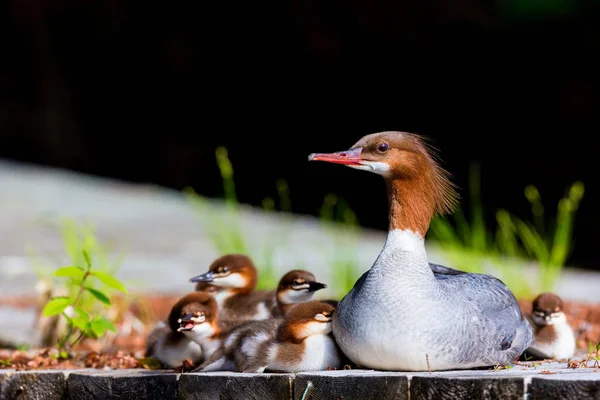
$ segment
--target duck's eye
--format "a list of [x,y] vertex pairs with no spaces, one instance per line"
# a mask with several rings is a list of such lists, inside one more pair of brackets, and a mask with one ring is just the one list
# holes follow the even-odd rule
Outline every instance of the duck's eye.
[[221,272],[224,273],[228,272],[229,270],[229,268],[227,267],[223,267]]
[[389,145],[387,143],[383,142],[384,143],[380,143],[377,147],[378,152],[383,153],[387,152],[389,148]]
[[304,282],[300,280],[295,279],[297,280],[293,280],[293,284],[296,285],[300,285]]

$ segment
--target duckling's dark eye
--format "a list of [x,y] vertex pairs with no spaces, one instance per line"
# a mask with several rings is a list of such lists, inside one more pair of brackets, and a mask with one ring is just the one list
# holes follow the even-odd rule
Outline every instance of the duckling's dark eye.
[[299,280],[294,280],[293,283],[295,285],[300,285],[303,283]]
[[223,273],[225,273],[229,271],[229,268],[227,267],[223,267],[222,270]]
[[380,143],[377,147],[377,149],[380,153],[384,153],[388,151],[389,147],[389,145],[387,143],[383,142],[384,143]]

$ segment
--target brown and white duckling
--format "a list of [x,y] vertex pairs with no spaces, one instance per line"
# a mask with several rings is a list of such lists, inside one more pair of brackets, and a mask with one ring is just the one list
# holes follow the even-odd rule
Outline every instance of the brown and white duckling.
[[294,305],[283,318],[276,318],[265,321],[254,321],[236,327],[223,341],[223,346],[203,363],[198,369],[205,372],[225,369],[224,365],[235,364],[236,370],[242,372],[262,372],[266,370],[292,372],[323,370],[330,368],[340,368],[343,364],[344,358],[331,334],[331,319],[334,308],[331,304],[314,300]]
[[528,319],[534,329],[534,343],[524,353],[531,357],[545,359],[568,359],[574,355],[576,348],[576,339],[572,328],[568,322],[564,312],[562,299],[558,296],[552,293],[542,293],[533,300],[532,307],[532,312],[528,317]]
[[[172,307],[168,321],[159,321],[153,328],[149,334],[146,341],[146,346],[145,357],[151,357],[156,359],[164,365],[170,368],[175,368],[182,365],[185,359],[189,359],[194,364],[200,363],[204,359],[202,349],[200,345],[189,338],[179,330],[180,326],[176,321],[172,321],[172,316],[180,312],[181,307],[180,300]],[[207,301],[206,295],[201,295],[200,301]]]
[[293,270],[284,275],[280,281],[276,291],[267,290],[256,291],[257,271],[250,257],[239,254],[228,254],[214,261],[209,268],[209,272],[191,278],[190,282],[197,282],[196,289],[202,291],[213,294],[219,307],[219,322],[224,326],[231,327],[243,322],[251,320],[263,320],[282,314],[293,304],[312,299],[316,291],[328,287],[324,284],[318,282],[312,273],[301,270]]
[[218,309],[216,301],[213,296],[206,293],[195,291],[184,296],[174,305],[168,318],[170,329],[182,334],[190,340],[198,344],[202,350],[204,357],[209,357],[220,345],[221,328],[217,321],[218,313]]
[[190,282],[196,283],[196,290],[204,291],[213,295],[217,303],[219,311],[219,320],[227,325],[239,323],[248,320],[269,318],[270,313],[264,302],[269,297],[267,293],[254,290],[257,282],[257,270],[251,258],[241,254],[227,254],[215,260],[209,267],[208,272],[190,278]]

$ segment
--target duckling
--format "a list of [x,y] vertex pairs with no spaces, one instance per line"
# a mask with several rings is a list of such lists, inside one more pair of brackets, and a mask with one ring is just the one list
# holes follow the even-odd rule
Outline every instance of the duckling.
[[528,356],[541,359],[568,359],[574,355],[576,348],[576,339],[572,328],[568,322],[564,312],[562,299],[558,296],[552,293],[542,293],[533,300],[532,306],[532,313],[527,317],[529,321],[534,329],[534,343],[524,352]]
[[219,320],[227,325],[233,325],[248,320],[269,318],[271,314],[266,303],[271,297],[269,292],[255,291],[257,280],[257,270],[251,258],[242,254],[227,254],[213,261],[206,273],[190,278],[190,282],[197,283],[196,290],[201,290],[213,294],[219,308]]
[[[189,338],[179,330],[180,326],[173,320],[177,314],[181,312],[181,299],[172,308],[168,320],[157,322],[149,334],[146,341],[145,357],[150,357],[154,358],[169,368],[175,368],[182,365],[185,359],[189,359],[193,364],[197,364],[204,360],[202,349],[200,345]],[[208,295],[201,294],[198,300],[204,302],[208,301]]]
[[222,342],[222,347],[196,369],[204,372],[228,369],[233,363],[238,372],[263,372],[267,370],[287,372],[316,371],[331,368],[340,368],[343,364],[345,357],[340,351],[331,333],[331,320],[334,307],[329,303],[312,300],[294,306],[282,317],[269,320],[248,322],[233,329]]
[[203,355],[207,358],[211,356],[214,351],[219,348],[221,341],[220,337],[222,332],[222,328],[218,322],[218,309],[216,301],[213,296],[203,292],[195,291],[184,296],[174,305],[168,318],[170,328],[175,331],[184,335],[185,337],[198,344],[202,350]]

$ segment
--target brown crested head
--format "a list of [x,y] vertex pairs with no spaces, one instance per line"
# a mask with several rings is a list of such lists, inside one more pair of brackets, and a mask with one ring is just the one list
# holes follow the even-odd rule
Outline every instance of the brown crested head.
[[215,299],[208,293],[196,291],[188,294],[179,299],[172,308],[168,318],[169,327],[174,332],[179,332],[192,329],[195,324],[206,322],[211,323],[216,320],[218,313],[218,307]]
[[563,311],[563,303],[562,299],[558,296],[552,293],[547,292],[539,295],[533,300],[532,304],[532,308],[533,312],[537,311],[542,313],[549,314]]
[[455,185],[451,182],[449,173],[441,167],[434,149],[423,136],[407,132],[387,131],[365,135],[348,150],[334,153],[314,153],[309,156],[309,160],[320,161],[342,164],[357,169],[373,172],[383,176],[387,182],[390,203],[401,203],[402,209],[391,209],[390,228],[410,229],[424,236],[433,216],[451,213],[459,201]]
[[279,329],[278,336],[279,340],[295,343],[302,342],[306,337],[317,334],[327,334],[331,332],[331,325],[332,315],[335,308],[329,303],[318,301],[308,301],[293,306],[287,313],[282,324]]
[[279,282],[277,291],[295,290],[298,291],[313,292],[327,287],[327,285],[323,283],[317,282],[316,277],[310,272],[303,270],[291,270],[282,277]]
[[209,269],[206,273],[190,278],[190,282],[205,282],[223,288],[228,288],[244,294],[248,293],[255,289],[257,282],[257,270],[252,260],[249,256],[241,254],[227,254],[213,261],[209,267]]

